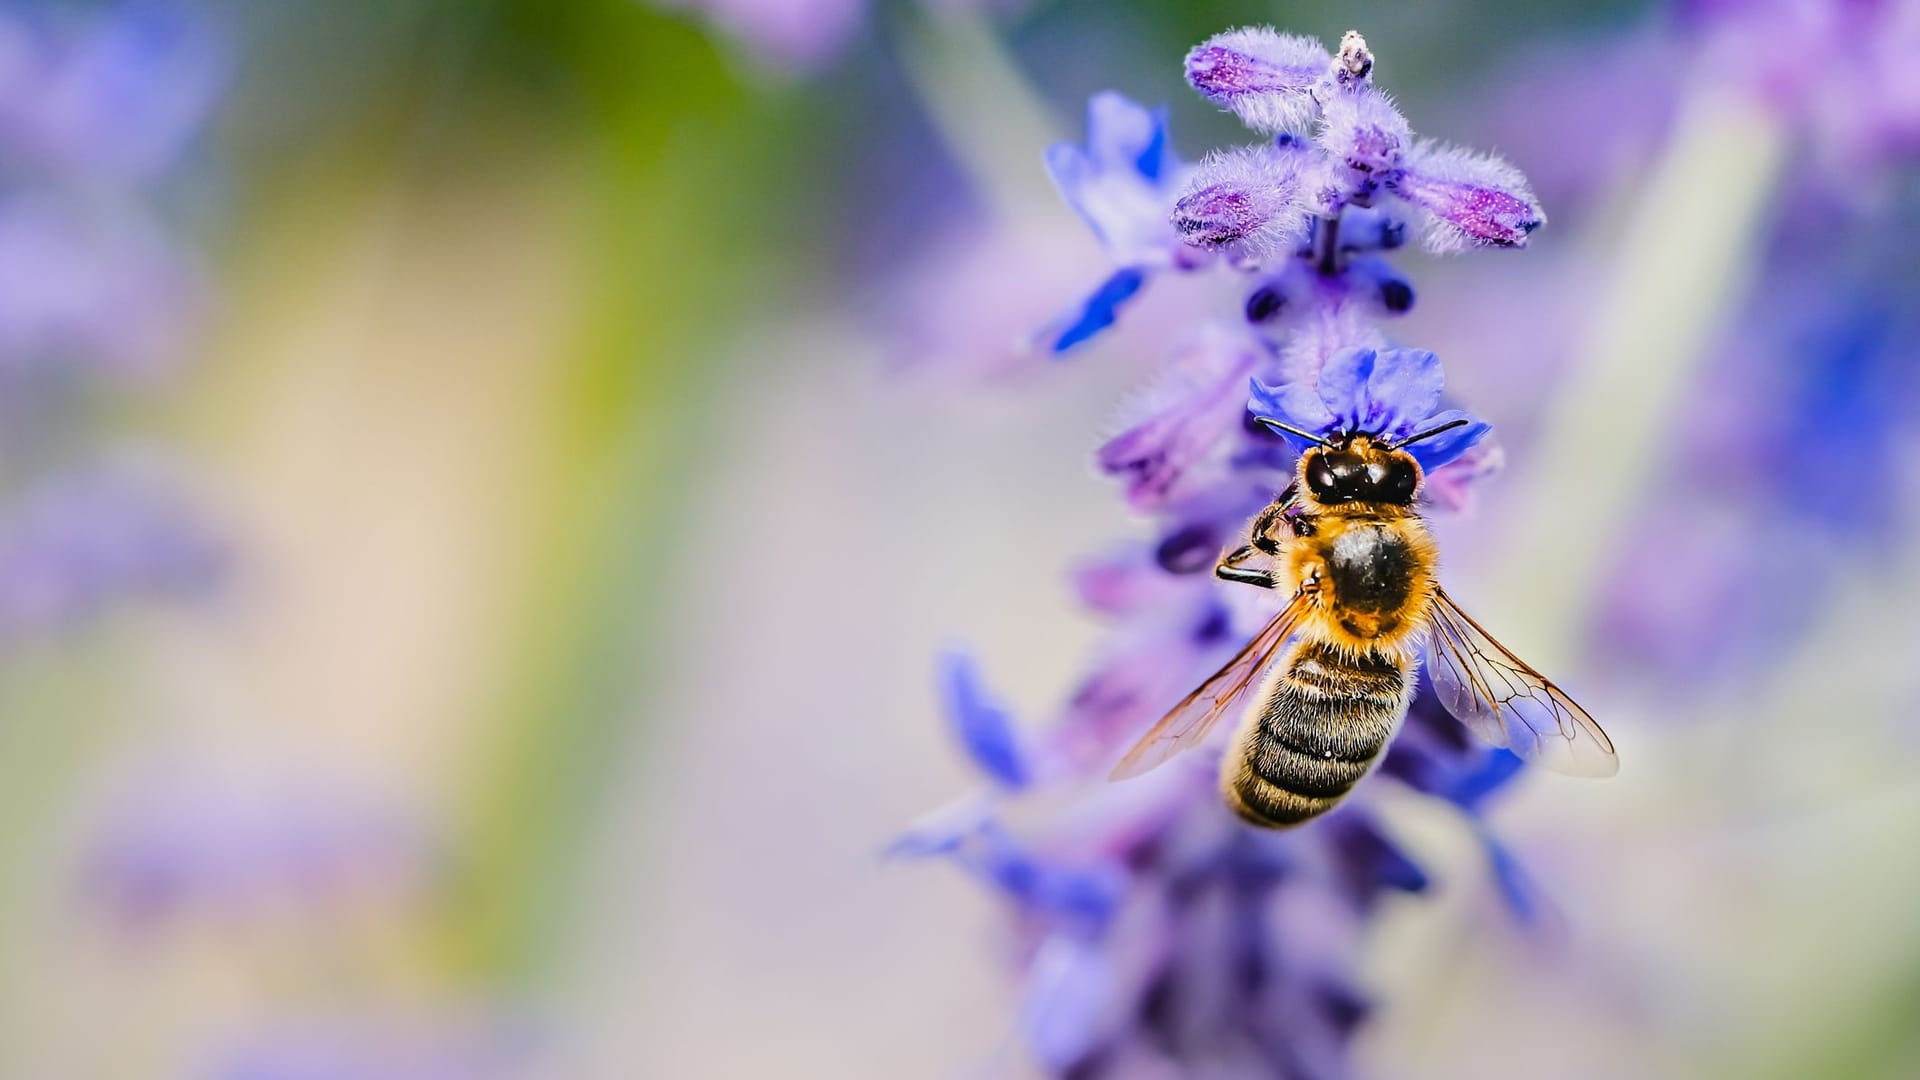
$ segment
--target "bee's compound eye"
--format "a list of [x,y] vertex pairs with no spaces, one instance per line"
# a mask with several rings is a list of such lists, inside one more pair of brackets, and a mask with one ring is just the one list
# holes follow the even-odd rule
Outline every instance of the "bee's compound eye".
[[1331,464],[1325,453],[1316,453],[1309,459],[1305,473],[1305,479],[1312,494],[1323,501],[1331,500],[1335,496],[1338,482]]
[[1385,501],[1407,503],[1413,500],[1418,483],[1417,470],[1412,460],[1397,458],[1370,467],[1370,474],[1375,467],[1381,471],[1376,485]]

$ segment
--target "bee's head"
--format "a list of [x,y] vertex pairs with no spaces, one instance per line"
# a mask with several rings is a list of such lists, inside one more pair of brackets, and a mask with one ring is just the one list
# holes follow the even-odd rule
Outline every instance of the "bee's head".
[[1299,483],[1314,500],[1324,504],[1364,502],[1411,506],[1424,479],[1419,463],[1403,447],[1469,422],[1462,418],[1391,443],[1369,433],[1353,432],[1322,437],[1261,416],[1258,422],[1315,443],[1302,453],[1297,466]]
[[1409,505],[1413,502],[1421,481],[1419,466],[1410,454],[1373,441],[1365,434],[1335,440],[1330,446],[1309,448],[1301,457],[1298,467],[1299,478],[1305,489],[1315,500],[1324,504],[1363,502]]

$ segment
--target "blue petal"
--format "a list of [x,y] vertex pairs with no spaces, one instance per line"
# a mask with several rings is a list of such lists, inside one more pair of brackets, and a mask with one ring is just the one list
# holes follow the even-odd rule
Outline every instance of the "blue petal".
[[1438,356],[1427,350],[1401,348],[1384,350],[1378,354],[1365,388],[1366,406],[1362,430],[1402,437],[1411,433],[1438,407],[1442,393],[1444,376]]
[[1418,893],[1427,889],[1432,884],[1427,874],[1366,815],[1350,815],[1336,835],[1336,845],[1351,871],[1370,888]]
[[1135,167],[1144,179],[1157,184],[1167,175],[1172,159],[1166,121],[1166,109],[1154,110],[1154,126],[1152,139],[1135,157]]
[[1327,410],[1332,415],[1336,431],[1357,431],[1368,414],[1368,386],[1374,370],[1377,356],[1375,350],[1359,347],[1351,347],[1338,351],[1324,363],[1318,379],[1318,394]]
[[1045,151],[1044,162],[1050,177],[1065,199],[1071,204],[1076,203],[1077,192],[1092,170],[1092,164],[1080,146],[1069,142],[1060,142],[1052,145]]
[[1541,917],[1542,899],[1539,890],[1520,862],[1507,847],[1496,840],[1487,829],[1480,828],[1479,833],[1503,901],[1510,914],[1522,925],[1532,925]]
[[1446,798],[1467,810],[1477,810],[1487,797],[1504,786],[1522,770],[1524,761],[1508,749],[1490,749],[1477,769],[1453,779],[1444,792]]
[[1090,926],[1102,925],[1112,916],[1126,884],[1112,868],[1101,866],[1086,868],[1045,862],[1023,849],[1003,825],[989,819],[978,829],[978,844],[963,854],[963,860],[973,871],[1023,905],[1054,915],[1083,921]]
[[1148,110],[1115,91],[1095,94],[1089,101],[1086,146],[1068,142],[1056,143],[1045,152],[1045,167],[1063,198],[1109,249],[1125,239],[1111,234],[1116,230],[1124,231],[1124,222],[1116,220],[1111,189],[1115,177],[1135,173],[1151,188],[1156,188],[1175,171],[1164,109]]
[[1491,425],[1473,418],[1459,410],[1448,410],[1425,418],[1420,425],[1423,429],[1438,427],[1457,419],[1468,419],[1470,423],[1411,445],[1406,450],[1420,465],[1424,472],[1428,473],[1458,458],[1487,435],[1491,430]]
[[1140,267],[1125,267],[1113,274],[1083,301],[1079,309],[1057,321],[1053,326],[1065,325],[1055,333],[1051,325],[1044,333],[1050,339],[1049,350],[1057,356],[1088,340],[1117,321],[1119,308],[1138,293],[1146,281],[1146,271]]
[[1166,113],[1164,109],[1147,109],[1118,92],[1104,91],[1089,98],[1087,122],[1087,150],[1098,169],[1133,168],[1149,180],[1161,173],[1166,146]]
[[941,683],[949,719],[971,759],[980,769],[1005,787],[1018,789],[1031,780],[1032,770],[1021,747],[1009,712],[988,700],[972,659],[964,653],[950,652],[942,658]]
[[935,810],[913,823],[882,851],[886,858],[921,858],[943,855],[959,855],[964,845],[976,839],[991,825],[996,808],[994,800],[981,794],[976,794]]
[[[1249,410],[1254,416],[1276,419],[1310,433],[1323,434],[1334,429],[1335,419],[1315,393],[1296,383],[1269,385],[1255,379],[1250,380]],[[1296,452],[1303,451],[1314,443],[1286,432],[1278,432]]]
[[1118,991],[1117,976],[1112,961],[1098,945],[1073,935],[1056,933],[1043,940],[1035,957],[1021,1014],[1026,1038],[1036,1056],[1050,1074],[1065,1075],[1089,1058],[1110,1035],[1110,1004]]
[[1094,177],[1097,167],[1081,147],[1072,143],[1062,142],[1050,146],[1045,153],[1044,160],[1047,171],[1064,201],[1075,211],[1104,244],[1106,238],[1095,215],[1089,212],[1083,194],[1087,185]]

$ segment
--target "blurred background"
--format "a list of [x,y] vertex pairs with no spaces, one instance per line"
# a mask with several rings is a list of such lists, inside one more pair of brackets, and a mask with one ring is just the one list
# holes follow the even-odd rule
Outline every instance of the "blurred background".
[[1414,129],[1501,152],[1531,176],[1552,220],[1526,253],[1404,262],[1421,304],[1393,333],[1447,357],[1451,392],[1500,430],[1510,466],[1443,535],[1452,590],[1580,695],[1621,744],[1623,775],[1604,785],[1535,777],[1490,815],[1559,907],[1564,934],[1547,943],[1478,912],[1464,839],[1412,814],[1404,825],[1441,887],[1394,905],[1370,932],[1366,977],[1385,1003],[1356,1051],[1370,1076],[1892,1076],[1920,1074],[1920,768],[1915,309],[1920,21],[1896,4],[1122,3],[1115,0],[338,0],[7,2],[0,11],[0,1077],[930,1077],[1020,1074],[994,903],[947,871],[880,857],[902,826],[973,784],[937,715],[933,657],[968,641],[1021,712],[1037,716],[1067,692],[1099,628],[1072,600],[1064,568],[1114,538],[1144,533],[1089,461],[1114,411],[1198,309],[1236,317],[1240,297],[1174,282],[1130,312],[1126,330],[1060,362],[1017,345],[1108,272],[1105,256],[1046,182],[1043,147],[1080,136],[1086,96],[1104,88],[1168,107],[1182,157],[1247,139],[1182,83],[1184,50],[1226,27],[1263,22],[1330,40],[1359,27]]

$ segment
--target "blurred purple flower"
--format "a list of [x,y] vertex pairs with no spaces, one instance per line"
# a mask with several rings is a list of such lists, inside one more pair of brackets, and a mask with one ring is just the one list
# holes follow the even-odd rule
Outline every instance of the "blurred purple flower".
[[[1411,307],[1412,287],[1384,257],[1404,239],[1407,210],[1426,213],[1443,246],[1519,246],[1541,218],[1519,174],[1490,160],[1413,143],[1395,109],[1370,86],[1374,57],[1350,34],[1335,57],[1311,42],[1254,29],[1219,36],[1188,55],[1188,75],[1203,94],[1269,131],[1322,120],[1317,143],[1284,132],[1271,143],[1208,159],[1184,181],[1185,194],[1164,213],[1186,242],[1219,251],[1253,283],[1237,325],[1196,325],[1096,457],[1134,509],[1154,516],[1155,539],[1117,546],[1075,570],[1081,599],[1111,620],[1111,636],[1049,726],[1032,734],[984,693],[972,659],[949,656],[941,672],[948,722],[992,786],[915,824],[895,852],[946,857],[1008,901],[1022,980],[1021,1026],[1031,1059],[1048,1076],[1336,1077],[1348,1074],[1351,1039],[1372,1008],[1355,975],[1362,933],[1385,896],[1424,891],[1429,878],[1379,821],[1376,784],[1322,819],[1290,833],[1248,829],[1223,805],[1211,754],[1195,752],[1127,785],[1103,782],[1119,753],[1272,616],[1272,597],[1219,588],[1207,572],[1254,512],[1286,484],[1299,447],[1257,421],[1263,414],[1316,433],[1360,429],[1400,438],[1458,419],[1462,425],[1410,448],[1431,472],[1427,505],[1456,508],[1500,460],[1483,424],[1442,406],[1443,373],[1432,352],[1393,347],[1373,322]],[[1424,689],[1379,772],[1461,815],[1483,842],[1493,890],[1524,920],[1541,910],[1521,869],[1475,815],[1519,772],[1514,755],[1478,744]],[[1084,206],[1084,185],[1061,187],[1101,234],[1152,237],[1123,251],[1158,253],[1167,236],[1134,213],[1168,192],[1128,163],[1165,140],[1157,117],[1105,95],[1094,111],[1094,133],[1075,165],[1105,160],[1139,199]]]
[[1858,172],[1920,153],[1920,65],[1920,5],[1909,0],[1682,0],[1677,6],[1683,25],[1695,33],[1698,64],[1711,67],[1765,101],[1807,135],[1820,169],[1842,188],[1859,181]]
[[26,397],[29,408],[38,385],[76,375],[137,383],[165,373],[180,351],[202,298],[199,274],[186,255],[137,211],[108,215],[56,199],[0,196],[0,411]]
[[0,14],[0,146],[6,150],[0,171],[12,172],[29,165],[85,186],[143,184],[159,178],[178,163],[184,150],[201,129],[229,71],[224,50],[189,4],[130,0],[85,16],[61,18],[41,5],[38,19],[20,10]]
[[48,473],[49,463],[98,458],[84,420],[90,396],[100,387],[147,388],[170,371],[203,304],[198,262],[164,226],[162,187],[178,173],[227,75],[224,48],[189,5],[130,0],[82,9],[40,4],[0,13],[0,430],[0,462],[7,465],[4,492],[13,502],[0,508],[0,636],[10,643],[29,633],[72,624],[126,596],[180,594],[209,585],[223,560],[219,547],[186,509],[178,487],[146,467],[59,465],[66,475]]
[[1136,509],[1151,511],[1174,505],[1195,492],[1220,483],[1222,471],[1234,468],[1233,447],[1223,436],[1243,425],[1246,382],[1272,360],[1266,345],[1249,332],[1204,326],[1184,348],[1178,349],[1157,380],[1134,407],[1142,416],[1099,448],[1096,460],[1101,470],[1126,480],[1128,500]]
[[868,0],[657,0],[662,6],[695,12],[721,32],[739,41],[764,64],[789,71],[803,71],[821,67],[839,55],[861,30],[868,13]]
[[0,510],[0,646],[74,625],[132,596],[169,597],[201,593],[219,575],[225,562],[224,549],[167,481],[152,469],[119,465],[47,479]]
[[1700,378],[1713,403],[1676,440],[1675,453],[1695,467],[1661,478],[1643,511],[1650,525],[1622,551],[1593,632],[1600,656],[1675,689],[1714,687],[1776,662],[1827,606],[1836,579],[1863,563],[1876,566],[1899,546],[1920,499],[1908,446],[1920,431],[1920,325],[1903,300],[1920,281],[1920,264],[1898,239],[1915,224],[1914,212],[1843,214],[1828,208],[1819,229],[1783,243],[1731,334]]
[[238,924],[331,906],[372,904],[402,910],[428,904],[442,886],[446,868],[441,848],[417,820],[396,806],[317,777],[273,769],[245,779],[197,766],[148,775],[119,794],[83,862],[80,881],[87,897],[118,929],[147,936],[187,923]]

